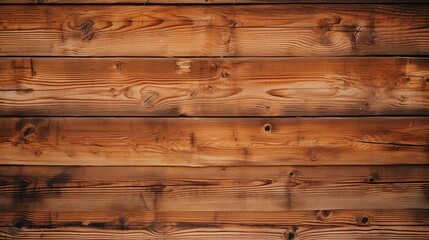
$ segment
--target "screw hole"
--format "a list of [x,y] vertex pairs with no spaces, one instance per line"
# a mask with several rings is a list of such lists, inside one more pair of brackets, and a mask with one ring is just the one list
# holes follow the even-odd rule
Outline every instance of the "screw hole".
[[363,216],[358,219],[358,223],[361,225],[369,225],[370,221],[368,216]]
[[271,124],[267,124],[264,126],[264,130],[267,132],[271,132],[272,131],[272,127]]

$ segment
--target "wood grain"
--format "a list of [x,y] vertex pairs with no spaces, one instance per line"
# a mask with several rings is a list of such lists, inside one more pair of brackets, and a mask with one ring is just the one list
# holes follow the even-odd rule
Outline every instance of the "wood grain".
[[0,10],[0,56],[194,56],[326,56],[399,55],[427,55],[429,51],[429,5],[341,5],[263,4],[263,5],[163,6],[128,5],[124,6],[106,5],[49,5],[43,6],[5,5]]
[[145,5],[156,4],[252,4],[283,3],[345,3],[343,4],[352,3],[405,3],[409,4],[414,3],[429,3],[429,0],[1,0],[0,5],[3,4],[132,4],[141,4]]
[[226,59],[190,58],[1,58],[0,62],[0,115],[7,116],[138,116],[311,116],[366,115],[429,115],[429,59],[425,58],[230,58]]
[[226,227],[222,228],[214,226],[209,226],[198,228],[192,228],[179,226],[157,229],[152,229],[136,231],[89,229],[82,228],[34,229],[0,228],[0,237],[5,240],[20,239],[38,240],[41,239],[50,239],[91,240],[114,240],[118,239],[135,240],[148,239],[152,240],[167,239],[192,239],[211,239],[215,240],[222,239],[241,239],[245,240],[252,239],[283,240],[289,240],[350,239],[368,240],[379,239],[407,239],[426,240],[429,233],[427,226],[400,227],[402,226],[380,228],[376,227],[365,228],[357,227],[312,228],[302,227],[277,228],[263,227],[259,228],[243,227]]
[[40,165],[143,165],[193,166],[230,165],[330,165],[427,164],[429,160],[429,118],[419,117],[399,118],[383,118],[210,118],[206,119],[194,118],[67,118],[0,118],[0,138],[1,164]]
[[389,209],[385,210],[325,210],[303,211],[195,211],[164,212],[144,211],[66,211],[55,212],[41,211],[36,212],[22,211],[1,212],[0,227],[33,228],[46,228],[87,227],[91,228],[101,226],[105,229],[134,230],[140,230],[158,226],[190,226],[200,227],[209,225],[216,226],[281,227],[287,227],[295,225],[314,227],[333,226],[339,227],[352,226],[368,227],[373,226],[429,226],[429,209],[410,209],[404,210]]
[[[429,166],[403,165],[405,166],[340,166],[306,167],[293,166],[285,167],[220,167],[198,168],[174,167],[53,167],[3,166],[0,174],[1,186],[0,211],[8,212],[12,209],[18,212],[23,211],[147,211],[251,211],[326,210],[356,209],[367,210],[398,209],[428,209]],[[329,211],[321,214],[330,215]]]

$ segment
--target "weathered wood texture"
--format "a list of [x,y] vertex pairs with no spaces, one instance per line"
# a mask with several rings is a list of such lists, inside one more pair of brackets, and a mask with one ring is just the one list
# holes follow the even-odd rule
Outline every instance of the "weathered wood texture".
[[429,53],[429,5],[334,5],[330,4],[320,5],[286,4],[262,5],[188,6],[165,6],[65,5],[50,5],[40,6],[8,5],[0,7],[0,56],[183,56],[323,56],[376,55],[425,55]]
[[405,3],[409,4],[414,3],[429,3],[429,0],[1,0],[0,5],[3,4],[127,4],[127,3],[148,5],[153,4],[256,4],[279,3],[341,3],[345,4],[350,3]]
[[0,115],[9,116],[45,116],[49,115],[76,116],[88,115],[93,116],[299,116],[371,115],[429,115],[429,59],[423,58],[233,58],[229,59],[179,58],[175,59],[157,58],[2,58],[0,62]]
[[199,227],[210,226],[271,227],[287,227],[296,225],[314,227],[333,226],[337,227],[358,226],[362,227],[405,226],[429,226],[429,209],[409,209],[405,210],[387,209],[385,210],[323,210],[301,211],[182,211],[178,212],[142,211],[59,211],[52,212],[46,211],[17,211],[1,212],[0,227],[33,228],[49,228],[82,227],[127,230],[151,229],[166,226],[180,226]]
[[132,240],[139,240],[143,239],[156,240],[163,239],[182,240],[211,239],[209,240],[228,239],[235,239],[246,240],[253,239],[257,240],[261,239],[268,240],[316,240],[325,239],[327,240],[340,239],[372,240],[377,239],[403,239],[426,240],[429,233],[428,226],[399,227],[371,227],[367,228],[357,227],[331,227],[314,228],[290,226],[289,228],[281,228],[263,227],[259,228],[251,227],[219,227],[210,225],[203,227],[191,227],[186,226],[164,227],[157,229],[126,231],[122,230],[111,230],[79,228],[39,229],[22,229],[3,227],[0,228],[0,238],[7,240],[24,239],[35,240],[46,239],[95,240],[115,240],[119,239]]
[[197,168],[175,167],[37,167],[2,166],[0,174],[1,184],[0,211],[8,212],[12,209],[16,211],[105,211],[260,211],[363,209],[364,210],[399,209],[427,209],[429,205],[429,166],[421,166],[405,165],[403,166],[339,166],[305,167],[294,166],[286,167],[219,167]]
[[[113,211],[105,212],[25,212],[21,213],[13,212],[2,212],[0,236],[16,237],[31,236],[35,238],[38,233],[41,239],[57,236],[64,233],[71,233],[78,239],[104,238],[120,234],[121,239],[131,239],[137,235],[147,238],[164,238],[177,237],[180,231],[185,234],[183,238],[199,234],[204,238],[222,235],[234,239],[240,238],[253,239],[265,239],[272,237],[271,232],[276,234],[275,239],[281,239],[282,230],[286,239],[314,239],[314,234],[324,239],[361,239],[380,238],[387,239],[404,237],[424,239],[424,234],[429,234],[426,229],[429,224],[428,210],[390,210],[370,210],[364,211],[342,210],[256,212],[252,211],[216,212],[151,212],[145,211],[117,212]],[[350,234],[346,237],[340,238],[345,234]]]
[[212,118],[207,119],[167,118],[0,118],[0,147],[2,164],[55,165],[161,165],[184,166],[233,165],[322,165],[427,164],[429,160],[429,118],[422,117],[396,118],[383,118]]

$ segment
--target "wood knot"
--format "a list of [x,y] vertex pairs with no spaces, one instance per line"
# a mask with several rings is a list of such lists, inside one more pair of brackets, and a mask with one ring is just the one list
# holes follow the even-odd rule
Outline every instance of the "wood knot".
[[89,20],[84,21],[79,27],[81,31],[81,38],[84,40],[91,40],[95,34],[93,27],[93,26],[95,23],[94,21],[89,19]]
[[221,78],[225,79],[229,77],[230,76],[228,72],[225,70],[221,70],[220,74],[221,76]]
[[115,69],[119,71],[123,70],[124,66],[124,62],[120,61],[117,61],[115,64]]
[[292,170],[288,173],[289,177],[295,177],[296,175],[296,173]]
[[316,212],[316,216],[318,220],[323,221],[328,219],[332,216],[333,212],[334,211],[328,210],[321,210]]
[[366,226],[370,225],[370,218],[368,216],[364,215],[359,217],[355,220],[357,220],[357,224],[362,226]]
[[374,176],[369,176],[367,180],[368,182],[372,184],[377,183],[379,179],[377,175],[372,175]]
[[24,217],[18,216],[15,220],[14,218],[13,224],[16,228],[20,229],[25,228],[30,228],[33,224],[32,222]]
[[14,142],[15,147],[16,146],[20,144],[28,144],[30,143],[30,139],[32,135],[33,135],[35,131],[35,127],[31,125],[27,125],[29,126],[26,126],[22,129],[17,138]]
[[155,105],[157,98],[158,100],[159,94],[159,93],[155,91],[147,91],[142,94],[140,103],[148,107],[152,107]]
[[290,231],[288,231],[284,233],[284,239],[287,240],[294,240],[296,236],[296,232],[292,230]]
[[126,225],[128,221],[128,218],[125,216],[121,216],[121,218],[120,216],[118,220],[119,222],[118,229],[121,230],[127,230],[127,226]]
[[24,128],[21,134],[22,134],[22,137],[28,137],[32,134],[34,133],[35,129],[35,127],[33,126],[28,126]]

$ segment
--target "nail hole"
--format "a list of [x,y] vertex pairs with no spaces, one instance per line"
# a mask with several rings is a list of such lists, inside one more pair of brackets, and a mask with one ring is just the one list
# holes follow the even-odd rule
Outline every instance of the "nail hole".
[[271,124],[265,124],[264,126],[264,130],[267,132],[271,132],[272,131],[272,127]]
[[293,171],[290,171],[289,174],[290,177],[293,177],[297,174]]
[[361,217],[357,219],[358,224],[361,225],[369,225],[369,217],[367,216],[361,216]]
[[368,216],[363,216],[358,219],[358,223],[361,225],[369,225],[370,221]]

